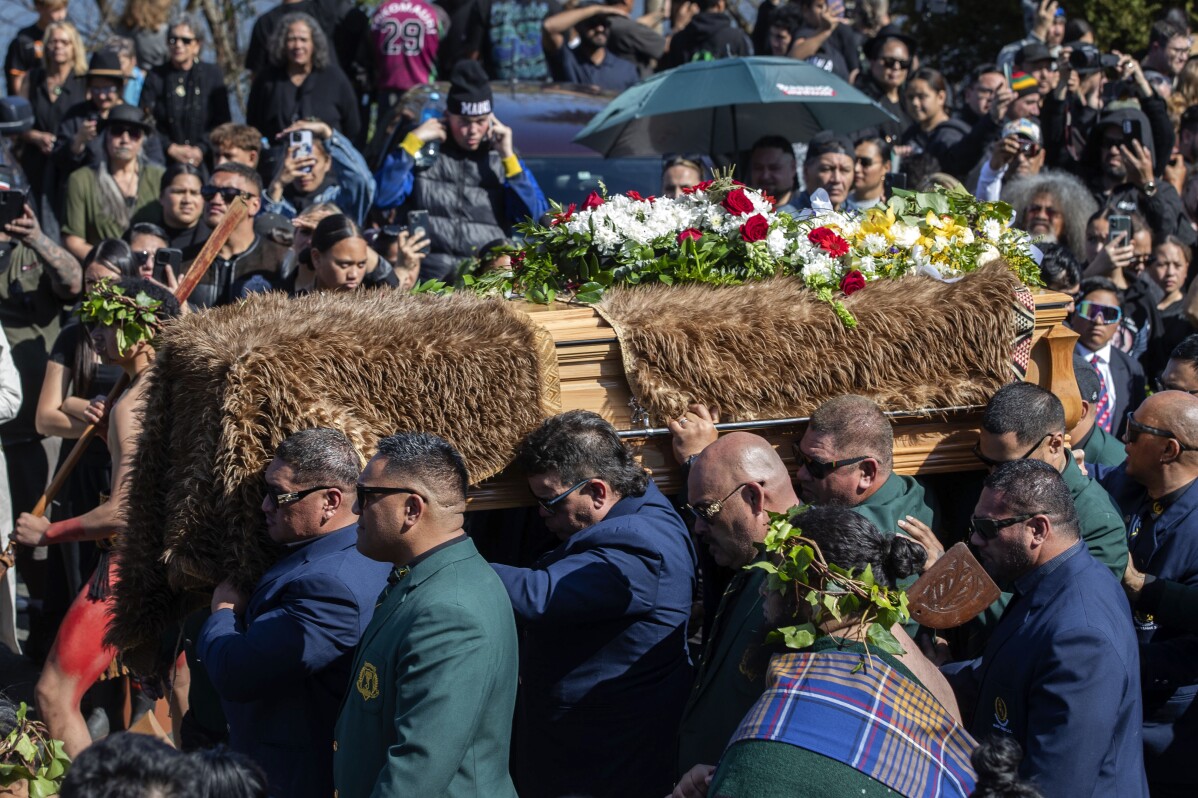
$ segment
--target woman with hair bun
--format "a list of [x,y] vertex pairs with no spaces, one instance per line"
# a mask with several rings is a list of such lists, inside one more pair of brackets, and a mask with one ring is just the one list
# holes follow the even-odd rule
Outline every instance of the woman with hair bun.
[[310,246],[299,254],[301,263],[310,265],[315,274],[314,291],[350,291],[358,289],[363,284],[370,258],[370,250],[363,232],[355,222],[344,214],[333,214],[322,219],[312,232]]
[[[850,572],[858,583],[868,567],[876,585],[890,589],[921,569],[927,553],[911,539],[883,535],[870,521],[846,507],[813,507],[790,519],[800,534],[770,549],[771,562],[784,576],[769,576],[763,587],[766,627],[783,631],[814,623],[815,641],[798,650],[774,642],[749,651],[741,668],[752,670],[769,657],[764,693],[745,716],[716,767],[700,764],[684,775],[673,794],[677,798],[706,795],[736,798],[770,795],[868,796],[880,795],[935,795],[964,798],[972,793],[976,779],[969,757],[976,743],[959,723],[951,690],[897,623],[890,630],[905,651],[893,656],[867,639],[869,603],[854,611],[823,612],[823,599],[845,595],[845,583],[833,572],[811,566],[798,575],[791,557],[797,546],[809,546],[824,563]],[[815,609],[808,600],[814,592],[819,600]]]

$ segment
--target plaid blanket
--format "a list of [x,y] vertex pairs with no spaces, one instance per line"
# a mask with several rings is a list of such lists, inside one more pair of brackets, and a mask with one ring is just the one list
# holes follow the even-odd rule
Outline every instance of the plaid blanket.
[[924,687],[875,656],[868,668],[864,668],[861,655],[846,650],[779,654],[770,661],[766,690],[744,719],[729,744],[748,739],[779,741],[811,751],[853,767],[905,796],[968,796],[973,790],[976,778],[968,757],[977,744]]

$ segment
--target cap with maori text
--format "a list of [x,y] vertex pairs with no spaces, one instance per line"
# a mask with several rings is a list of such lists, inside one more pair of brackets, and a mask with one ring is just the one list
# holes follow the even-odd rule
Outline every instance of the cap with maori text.
[[455,65],[450,76],[450,87],[447,97],[447,109],[449,113],[464,116],[484,116],[492,113],[492,90],[486,73],[479,62],[472,60],[462,60]]

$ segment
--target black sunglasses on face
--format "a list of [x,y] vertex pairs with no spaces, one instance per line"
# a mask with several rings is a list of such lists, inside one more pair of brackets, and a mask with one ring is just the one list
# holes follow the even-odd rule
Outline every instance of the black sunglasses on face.
[[190,45],[196,41],[194,37],[172,36],[168,36],[168,43],[171,44],[181,43],[186,45]]
[[266,492],[271,504],[276,508],[281,508],[295,503],[309,495],[317,491],[326,490],[330,489],[330,486],[315,486],[301,491],[283,492],[272,486],[267,485]]
[[[983,455],[980,448],[980,439],[972,448],[973,455],[981,462],[989,468],[993,468],[1007,461],[994,460]],[[1017,459],[1020,460],[1026,460],[1038,449],[1051,434],[1043,436],[1031,449]]]
[[1134,418],[1134,411],[1128,411],[1126,418],[1126,427],[1125,438],[1128,443],[1134,443],[1141,433],[1163,438],[1175,440],[1182,451],[1198,451],[1198,447],[1190,446],[1182,443],[1172,431],[1166,429],[1149,426],[1138,421]]
[[219,194],[227,205],[238,197],[243,197],[247,200],[254,198],[254,194],[232,187],[219,187],[211,185],[204,185],[200,191],[201,195],[204,200],[209,201]]
[[118,138],[123,135],[127,135],[133,139],[140,139],[144,136],[144,131],[138,127],[115,124],[110,129],[110,135],[114,138]]
[[1015,524],[1025,522],[1038,515],[1034,513],[1011,517],[1006,519],[997,519],[978,517],[973,517],[970,522],[969,529],[971,534],[976,534],[984,540],[989,541],[997,537],[1002,529]]
[[1160,392],[1170,390],[1174,390],[1183,392],[1198,396],[1198,390],[1187,390],[1182,388],[1170,386],[1164,383],[1161,378],[1158,377],[1153,380],[1154,392]]
[[356,484],[356,498],[359,511],[365,509],[370,496],[383,496],[404,493],[418,496],[424,499],[423,495],[417,491],[403,487],[368,486]]
[[684,509],[688,511],[698,519],[711,523],[723,510],[726,502],[734,495],[744,487],[751,484],[758,484],[751,482],[744,482],[739,484],[726,496],[722,499],[706,501],[701,501],[693,505],[689,504],[684,505]]
[[550,515],[555,514],[558,503],[582,487],[596,478],[585,478],[563,492],[553,497],[544,500],[537,498],[538,505]]
[[869,455],[833,461],[821,461],[814,459],[803,453],[799,447],[798,443],[793,443],[792,447],[796,461],[802,467],[806,467],[810,475],[815,479],[819,480],[824,479],[839,468],[859,463],[871,458]]

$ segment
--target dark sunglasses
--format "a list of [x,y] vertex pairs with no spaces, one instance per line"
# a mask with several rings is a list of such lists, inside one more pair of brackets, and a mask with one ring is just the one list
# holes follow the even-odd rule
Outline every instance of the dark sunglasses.
[[1047,216],[1051,219],[1062,215],[1061,211],[1058,210],[1053,207],[1039,204],[1027,205],[1026,212],[1029,216],[1037,213],[1041,213]]
[[969,529],[971,534],[976,534],[984,540],[989,541],[997,537],[1002,529],[1029,520],[1038,514],[1030,514],[1020,515],[1005,519],[997,519],[978,517],[971,518]]
[[[979,441],[974,444],[972,451],[973,455],[980,461],[990,469],[1009,461],[1000,461],[989,458],[982,454]],[[1050,435],[1045,435],[1030,449],[1024,454],[1017,459],[1019,460],[1026,460],[1039,448]]]
[[883,66],[888,69],[896,69],[907,70],[909,67],[911,62],[909,60],[905,60],[894,58],[884,57],[879,60]]
[[1198,396],[1198,390],[1187,390],[1177,387],[1173,387],[1165,384],[1161,378],[1158,377],[1153,380],[1153,388],[1155,392],[1159,392],[1172,390],[1179,391],[1193,395]]
[[219,194],[227,205],[238,197],[243,197],[247,200],[251,199],[256,196],[252,193],[243,191],[234,187],[220,187],[209,185],[205,185],[200,189],[201,196],[204,200],[209,201]]
[[1038,156],[1041,150],[1041,146],[1035,142],[1027,141],[1021,142],[1021,143],[1019,152],[1029,158],[1034,158]]
[[1182,451],[1198,451],[1198,447],[1190,446],[1182,443],[1172,431],[1165,429],[1150,426],[1138,421],[1134,418],[1134,411],[1128,411],[1126,418],[1126,427],[1125,438],[1128,443],[1134,443],[1141,433],[1176,441]]
[[403,487],[391,487],[369,486],[358,484],[356,486],[356,498],[359,511],[365,508],[369,500],[369,496],[383,496],[404,493],[418,496],[424,499],[423,495],[416,491]]
[[1077,303],[1075,312],[1080,317],[1087,320],[1104,324],[1112,324],[1120,322],[1123,314],[1120,307],[1101,304],[1086,300]]
[[195,37],[168,36],[168,44],[173,44],[180,43],[190,45],[196,41]]
[[135,264],[139,266],[145,264],[149,261],[150,253],[145,250],[133,252],[133,259]]
[[591,481],[596,478],[592,477],[581,480],[563,492],[553,497],[544,500],[537,498],[538,505],[550,515],[555,514],[558,503]]
[[291,492],[282,492],[273,486],[267,485],[266,492],[271,504],[276,508],[281,508],[295,503],[307,496],[317,491],[326,490],[330,489],[330,486],[315,486],[304,490]]
[[807,469],[810,475],[817,480],[824,479],[839,468],[858,463],[871,458],[869,455],[833,461],[821,461],[814,459],[803,453],[799,447],[798,443],[793,443],[792,447],[796,462]]
[[695,504],[687,504],[682,508],[688,511],[698,519],[711,523],[722,511],[727,501],[745,486],[756,483],[750,482],[744,482],[739,484],[726,496],[721,500],[701,501]]
[[144,131],[138,127],[115,124],[110,127],[110,134],[114,139],[126,134],[133,139],[139,139],[143,137]]
[[875,163],[875,159],[868,157],[857,157],[856,162],[864,168],[868,168],[872,167]]

